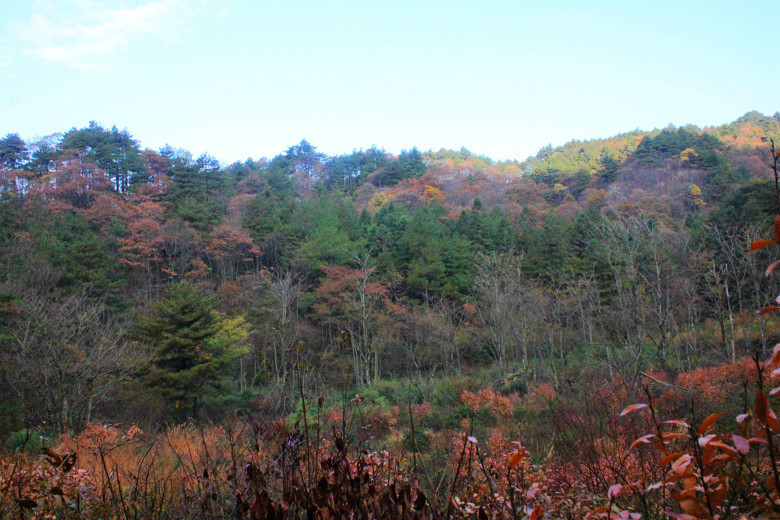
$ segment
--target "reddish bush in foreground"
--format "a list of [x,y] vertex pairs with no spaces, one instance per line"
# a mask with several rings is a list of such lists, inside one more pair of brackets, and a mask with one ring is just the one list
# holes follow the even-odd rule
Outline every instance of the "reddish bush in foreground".
[[648,451],[659,457],[657,467],[663,470],[663,477],[653,482],[638,481],[610,486],[607,497],[609,505],[594,510],[589,516],[593,518],[628,518],[635,514],[625,500],[631,497],[638,498],[647,510],[655,511],[658,518],[668,517],[686,519],[719,520],[749,518],[780,518],[780,467],[778,463],[778,445],[780,424],[768,398],[780,393],[780,388],[765,392],[765,372],[780,376],[780,344],[770,359],[763,364],[754,358],[755,395],[752,409],[736,417],[738,428],[734,431],[717,431],[723,412],[714,413],[695,424],[678,419],[662,420],[658,418],[655,397],[647,391],[648,403],[634,404],[624,409],[620,416],[643,413],[648,431],[632,443],[628,451],[635,458]]
[[7,457],[0,465],[0,516],[36,518],[242,518],[249,519],[316,518],[540,518],[551,502],[544,494],[544,472],[530,463],[527,451],[517,442],[508,442],[497,432],[483,447],[476,438],[461,435],[453,451],[449,472],[444,473],[438,489],[423,489],[418,477],[416,460],[384,451],[355,453],[337,432],[329,439],[312,437],[279,423],[267,425],[237,423],[218,427],[179,426],[151,436],[134,427],[124,430],[111,426],[90,425],[79,437],[64,436],[54,448],[46,448],[42,456],[19,454]]

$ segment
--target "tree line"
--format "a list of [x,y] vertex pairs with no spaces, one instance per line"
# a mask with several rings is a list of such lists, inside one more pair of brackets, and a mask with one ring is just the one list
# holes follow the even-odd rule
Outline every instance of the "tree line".
[[354,388],[389,378],[415,378],[485,371],[523,387],[547,381],[561,392],[594,375],[636,383],[650,370],[684,371],[765,349],[778,339],[770,317],[753,312],[771,303],[771,278],[762,276],[767,257],[743,254],[747,243],[767,233],[761,224],[775,211],[765,157],[767,140],[778,133],[780,118],[751,114],[718,128],[669,128],[547,148],[525,161],[496,162],[466,150],[404,151],[396,156],[376,147],[328,158],[305,140],[274,157],[221,165],[207,154],[194,159],[187,151],[167,146],[157,151],[142,149],[129,132],[94,124],[33,144],[12,133],[0,140],[0,397],[5,433],[45,421],[58,431],[79,430],[97,417],[155,421],[220,415],[225,409],[250,409],[283,415],[299,406],[296,388]]

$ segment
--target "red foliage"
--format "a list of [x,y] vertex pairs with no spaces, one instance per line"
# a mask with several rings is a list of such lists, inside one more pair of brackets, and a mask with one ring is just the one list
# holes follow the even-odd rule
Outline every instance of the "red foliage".
[[55,164],[49,173],[32,181],[28,193],[45,201],[53,211],[80,211],[88,208],[99,193],[107,193],[111,188],[111,182],[104,171],[95,164],[81,158],[80,153],[76,151],[72,151],[63,155]]
[[124,221],[132,210],[129,208],[127,203],[120,197],[114,194],[106,193],[102,193],[97,196],[92,204],[84,213],[85,218],[90,222],[98,226],[98,228],[105,231],[109,224],[114,221]]
[[510,417],[513,412],[513,408],[519,404],[520,399],[517,393],[512,394],[510,397],[494,392],[490,387],[475,394],[465,390],[460,394],[460,401],[469,406],[475,413],[482,409],[489,409],[495,417]]

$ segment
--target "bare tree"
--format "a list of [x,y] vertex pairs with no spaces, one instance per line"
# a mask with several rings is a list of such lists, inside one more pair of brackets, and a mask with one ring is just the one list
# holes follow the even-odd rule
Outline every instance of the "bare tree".
[[524,277],[521,268],[522,258],[510,252],[503,254],[481,254],[476,259],[477,268],[474,280],[474,290],[477,303],[477,313],[485,334],[485,348],[505,373],[510,363],[519,361],[524,369],[528,366],[530,335],[533,323],[538,319],[534,306],[538,292],[533,284]]
[[267,276],[267,294],[270,299],[272,315],[270,338],[271,346],[270,359],[274,381],[278,383],[285,383],[294,361],[295,345],[299,335],[299,324],[298,301],[304,285],[302,281],[296,275],[289,271],[282,273],[275,273]]
[[118,381],[131,373],[139,356],[132,356],[123,340],[123,327],[118,322],[106,318],[104,304],[92,301],[82,291],[58,301],[33,295],[21,298],[18,307],[18,313],[11,325],[11,334],[2,340],[2,364],[6,369],[3,373],[7,386],[24,409],[25,420],[36,422],[49,421],[60,431],[78,430],[91,420],[96,405],[108,396],[109,392]]
[[744,351],[748,353],[752,352],[750,329],[753,321],[757,319],[760,332],[762,349],[766,350],[767,342],[766,322],[752,311],[768,304],[766,296],[770,293],[766,278],[762,273],[765,262],[761,252],[753,254],[744,254],[749,243],[764,236],[763,232],[755,226],[739,226],[729,227],[707,226],[707,233],[716,246],[712,260],[713,275],[710,279],[718,286],[719,300],[727,316],[729,328],[729,341],[723,341],[728,350],[729,358],[734,362],[737,357],[737,340],[735,332],[735,321],[744,342]]

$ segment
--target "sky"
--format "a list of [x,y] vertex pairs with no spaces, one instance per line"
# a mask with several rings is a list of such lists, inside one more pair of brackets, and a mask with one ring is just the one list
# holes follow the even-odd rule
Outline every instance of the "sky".
[[704,126],[730,122],[752,109],[771,115],[780,109],[780,72],[776,26],[780,16],[780,1],[726,1],[426,0],[276,1],[254,0],[0,0],[0,135],[17,132],[28,142],[52,133],[86,126],[91,121],[128,130],[146,148],[158,149],[165,144],[212,155],[224,163],[276,155],[305,138],[322,152],[335,155],[375,145],[395,154],[404,149],[467,149],[499,160],[526,158],[548,144],[559,145],[571,140],[607,137],[626,131],[689,124]]

